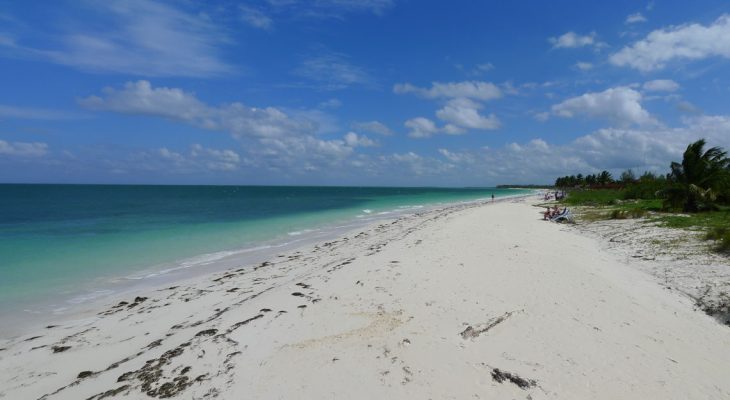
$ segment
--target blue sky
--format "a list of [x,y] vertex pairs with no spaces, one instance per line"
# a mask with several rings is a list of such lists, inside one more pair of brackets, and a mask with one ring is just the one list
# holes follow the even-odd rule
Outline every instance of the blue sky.
[[686,144],[704,136],[710,144],[730,148],[730,4],[726,1],[628,1],[525,1],[273,0],[245,1],[59,1],[39,5],[33,2],[0,1],[0,182],[391,185],[486,186],[502,183],[546,183],[567,174],[625,170],[666,172],[670,161],[680,159]]

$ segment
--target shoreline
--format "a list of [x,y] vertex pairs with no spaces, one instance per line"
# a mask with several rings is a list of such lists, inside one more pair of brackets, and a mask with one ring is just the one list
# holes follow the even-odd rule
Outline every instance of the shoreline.
[[529,198],[488,204],[446,207],[375,224],[332,240],[280,255],[255,267],[220,272],[124,300],[103,310],[93,319],[54,327],[11,340],[0,340],[0,397],[66,399],[126,396],[142,398],[177,395],[181,397],[342,398],[486,397],[491,398],[726,398],[730,393],[725,377],[730,356],[730,330],[693,308],[688,298],[663,288],[652,276],[631,267],[603,249],[600,243],[570,227],[544,222]]
[[[402,207],[380,211],[372,215],[366,214],[363,218],[355,217],[345,220],[333,221],[309,228],[292,236],[292,232],[261,242],[251,243],[244,247],[199,255],[149,267],[143,270],[133,271],[128,275],[121,275],[114,277],[106,277],[100,282],[93,285],[87,282],[88,289],[71,295],[59,294],[51,298],[41,299],[15,305],[16,313],[5,310],[0,315],[6,323],[0,329],[0,340],[9,340],[45,326],[83,319],[108,304],[173,285],[193,282],[211,275],[233,269],[257,264],[275,258],[279,254],[309,248],[319,242],[336,239],[353,231],[368,228],[381,222],[443,209],[491,203],[491,199],[485,198]],[[532,193],[496,197],[495,202],[532,196]],[[195,262],[194,260],[218,255],[222,253],[231,253],[210,262]]]

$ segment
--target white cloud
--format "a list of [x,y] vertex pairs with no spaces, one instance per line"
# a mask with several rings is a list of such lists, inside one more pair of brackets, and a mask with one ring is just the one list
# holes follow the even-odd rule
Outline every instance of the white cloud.
[[232,150],[207,148],[199,144],[193,144],[187,152],[177,152],[165,147],[161,148],[154,152],[143,152],[136,155],[131,163],[115,163],[114,167],[124,171],[136,170],[161,171],[166,173],[185,174],[203,172],[234,171],[239,169],[241,162],[239,154]]
[[575,64],[576,68],[577,68],[582,71],[585,71],[589,70],[593,68],[593,64],[588,62],[578,62]]
[[669,27],[653,31],[645,38],[625,47],[610,57],[610,62],[615,65],[631,67],[645,72],[664,68],[668,62],[675,60],[697,60],[715,56],[730,58],[730,15],[724,14],[710,25],[706,26],[696,23]]
[[625,21],[625,24],[630,24],[644,22],[648,20],[639,12],[636,13],[628,15]]
[[378,121],[369,121],[367,122],[356,122],[351,125],[353,129],[377,134],[385,136],[389,136],[393,134],[392,130],[382,123]]
[[263,108],[249,107],[239,103],[233,103],[216,107],[209,106],[197,99],[194,94],[175,88],[159,87],[154,89],[149,81],[142,81],[125,83],[123,89],[104,88],[102,96],[91,96],[79,100],[80,104],[88,109],[130,114],[156,116],[185,122],[207,130],[226,131],[241,137],[274,137],[313,132],[316,128],[311,120],[294,119],[279,109],[271,107]]
[[361,86],[372,87],[376,86],[376,79],[372,76],[364,69],[358,66],[352,64],[344,54],[336,53],[327,53],[307,58],[293,72],[293,74],[307,79],[317,83],[320,89],[329,90],[336,90],[345,89],[352,86]]
[[587,35],[581,35],[571,31],[570,31],[558,37],[552,37],[547,40],[553,45],[553,48],[578,48],[588,46],[600,46],[603,44],[595,40],[597,35],[593,32]]
[[240,158],[239,154],[232,150],[228,149],[222,150],[207,148],[199,144],[194,144],[191,148],[191,155],[196,158],[200,158],[204,159],[208,168],[212,170],[232,170],[237,168],[240,162]]
[[[378,144],[364,135],[346,136],[349,141],[337,139],[328,140],[314,137],[322,131],[316,120],[327,122],[320,111],[285,112],[273,107],[261,108],[249,107],[239,103],[226,104],[215,107],[203,103],[193,94],[177,88],[153,87],[148,81],[128,82],[122,89],[105,88],[101,96],[92,96],[79,100],[80,104],[90,109],[165,118],[189,124],[203,129],[227,132],[242,142],[247,150],[246,165],[261,170],[300,175],[313,171],[339,171],[345,159],[353,154],[355,148]],[[194,148],[186,158],[206,156],[208,169],[231,170],[236,163],[234,155],[227,151],[217,151]],[[171,162],[177,157],[172,152],[166,154]],[[165,156],[160,152],[156,158]]]
[[239,8],[241,12],[241,19],[249,25],[255,28],[266,30],[271,30],[273,27],[273,20],[262,11],[254,8],[243,5],[240,5]]
[[393,91],[397,94],[402,94],[413,93],[419,96],[432,99],[441,98],[466,98],[485,101],[495,99],[502,97],[502,93],[499,87],[490,82],[478,81],[464,81],[462,82],[449,82],[445,83],[437,82],[433,82],[430,88],[423,88],[417,87],[408,83],[394,85]]
[[324,109],[336,109],[342,106],[342,102],[338,99],[336,98],[332,98],[318,104],[318,107]]
[[552,106],[551,110],[552,114],[560,117],[571,118],[583,116],[593,118],[600,118],[609,120],[620,125],[639,124],[637,125],[655,124],[656,120],[641,105],[642,97],[641,93],[629,87],[616,87],[600,92],[586,93],[580,96],[574,97]]
[[408,136],[414,138],[424,138],[429,137],[435,134],[439,131],[434,122],[426,118],[421,117],[417,117],[406,121],[404,125],[410,130]]
[[438,149],[439,154],[440,154],[451,162],[459,164],[464,163],[473,163],[476,161],[476,157],[472,153],[466,152],[453,152],[443,148]]
[[36,142],[9,142],[0,140],[0,155],[4,155],[20,157],[41,157],[48,153],[48,146],[46,143]]
[[701,114],[702,112],[703,111],[691,103],[687,101],[679,101],[676,105],[677,110],[684,113],[693,114]]
[[645,129],[608,128],[598,130],[561,145],[551,144],[541,139],[534,139],[525,143],[510,143],[501,148],[456,152],[440,148],[439,153],[450,161],[463,166],[455,172],[461,175],[469,175],[497,183],[551,183],[559,176],[581,173],[595,173],[606,169],[617,175],[622,171],[631,168],[635,171],[652,171],[662,174],[668,172],[670,162],[680,160],[687,145],[701,138],[706,138],[709,145],[730,148],[730,116],[702,116],[682,119],[682,126],[674,128],[655,126]]
[[500,123],[497,117],[493,113],[486,117],[479,114],[479,110],[483,107],[480,104],[466,98],[458,98],[449,100],[447,104],[435,113],[438,118],[451,124],[453,127],[447,128],[446,133],[456,134],[463,133],[457,128],[485,130],[492,130],[500,127]]
[[662,79],[658,80],[647,81],[643,85],[643,89],[647,91],[654,92],[671,92],[675,91],[679,89],[679,84],[672,80]]
[[219,57],[219,47],[228,40],[217,26],[203,16],[182,10],[163,3],[144,0],[86,3],[86,20],[71,21],[67,26],[74,29],[60,32],[45,32],[50,36],[57,37],[59,45],[55,48],[32,48],[19,45],[17,41],[8,48],[18,56],[44,59],[57,63],[89,71],[110,72],[149,76],[175,76],[206,77],[230,73],[234,69]]
[[354,132],[348,132],[344,137],[345,142],[348,146],[353,147],[373,147],[378,145],[378,143],[372,140],[364,135],[359,135]]

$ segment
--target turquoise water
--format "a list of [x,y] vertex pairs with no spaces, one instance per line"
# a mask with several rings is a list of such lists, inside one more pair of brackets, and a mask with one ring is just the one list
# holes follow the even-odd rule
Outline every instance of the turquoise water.
[[473,189],[338,187],[185,186],[56,185],[0,185],[0,311],[40,299],[63,295],[69,297],[123,279],[139,279],[174,265],[195,266],[197,260],[207,260],[199,265],[207,265],[218,253],[283,242],[334,226],[385,215],[389,212],[415,210],[419,206],[484,198],[493,194],[497,197],[525,193],[517,190],[487,188]]

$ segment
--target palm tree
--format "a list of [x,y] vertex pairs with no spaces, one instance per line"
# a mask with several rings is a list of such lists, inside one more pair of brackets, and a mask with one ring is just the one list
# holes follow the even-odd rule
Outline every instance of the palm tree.
[[684,153],[682,163],[672,162],[669,177],[670,187],[664,191],[666,199],[665,205],[675,209],[682,207],[683,211],[692,212],[713,208],[717,195],[728,184],[730,161],[725,151],[718,147],[713,147],[703,152],[706,143],[703,138],[689,145]]

